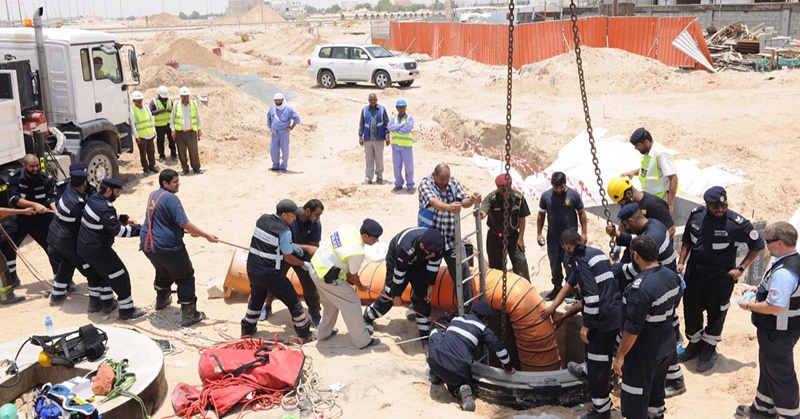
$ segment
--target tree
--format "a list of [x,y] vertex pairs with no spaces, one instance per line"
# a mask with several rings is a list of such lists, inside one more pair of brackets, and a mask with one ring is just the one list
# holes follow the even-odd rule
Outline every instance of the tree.
[[339,12],[343,9],[337,4],[335,4],[333,5],[327,9],[326,8],[326,13],[330,14],[334,14]]
[[184,20],[188,19],[188,17],[184,12],[180,12],[178,16],[180,19]]
[[379,0],[374,10],[380,12],[391,12],[394,10],[394,6],[391,1],[392,0]]
[[305,10],[305,11],[307,15],[318,14],[322,12],[320,9],[314,8],[316,7],[306,5]]
[[371,3],[360,3],[355,6],[355,10],[359,10],[363,8],[372,11],[373,9],[373,7]]
[[193,11],[189,17],[189,19],[201,19],[201,16],[199,12],[195,10],[196,11]]

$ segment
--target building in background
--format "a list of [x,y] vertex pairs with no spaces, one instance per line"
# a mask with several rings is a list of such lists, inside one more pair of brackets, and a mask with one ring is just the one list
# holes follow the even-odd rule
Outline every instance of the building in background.
[[225,14],[227,16],[240,15],[244,13],[257,6],[260,0],[229,0],[228,3]]
[[285,0],[281,1],[266,1],[266,5],[267,5],[274,10],[284,18],[288,20],[293,20],[305,16],[306,12],[305,13],[306,4],[298,1]]

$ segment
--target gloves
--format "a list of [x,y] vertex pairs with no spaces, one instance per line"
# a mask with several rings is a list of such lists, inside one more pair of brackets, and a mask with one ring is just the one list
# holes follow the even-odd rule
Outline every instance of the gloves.
[[311,268],[311,264],[308,262],[304,262],[301,268],[306,271],[309,271]]
[[123,214],[118,217],[119,222],[124,225],[125,224],[127,223],[130,218],[129,215],[125,214]]

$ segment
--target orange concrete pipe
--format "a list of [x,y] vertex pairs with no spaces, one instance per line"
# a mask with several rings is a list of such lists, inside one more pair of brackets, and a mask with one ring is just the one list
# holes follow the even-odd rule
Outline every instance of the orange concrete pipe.
[[[561,368],[561,361],[558,350],[554,327],[550,320],[541,321],[540,316],[545,307],[544,302],[535,289],[527,280],[509,272],[507,279],[507,300],[506,311],[509,316],[516,340],[521,367],[523,371],[553,371]],[[385,275],[385,263],[372,262],[364,265],[359,274],[362,282],[368,290],[358,292],[363,304],[367,305],[374,301],[383,290]],[[230,295],[233,289],[249,292],[249,283],[246,270],[246,252],[236,249],[225,282],[226,295]],[[446,265],[442,264],[438,274],[431,302],[433,306],[444,309],[455,309],[457,303]],[[487,273],[486,281],[487,299],[495,310],[500,310],[502,303],[502,271],[491,269]],[[302,296],[302,288],[293,270],[289,269],[288,276],[298,294]],[[410,286],[403,294],[403,302],[410,303]],[[477,281],[472,282],[476,294],[479,286]]]

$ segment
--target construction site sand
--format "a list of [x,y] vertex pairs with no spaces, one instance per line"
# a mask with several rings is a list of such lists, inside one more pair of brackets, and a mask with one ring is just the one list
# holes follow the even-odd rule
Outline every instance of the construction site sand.
[[250,41],[234,43],[228,45],[232,50],[248,54],[279,59],[284,56],[289,55],[295,56],[299,55],[304,56],[311,54],[316,46],[327,41],[322,38],[294,28],[282,28],[280,29],[270,30],[259,33],[250,33]]
[[171,60],[175,60],[181,65],[190,64],[220,70],[228,70],[233,69],[235,65],[216,55],[208,48],[200,45],[193,39],[178,37],[169,37],[165,34],[160,34],[150,41],[146,43],[142,50],[146,54],[140,61],[143,68],[153,65],[161,65],[166,63]]
[[287,22],[284,18],[273,9],[264,5],[259,5],[238,16],[229,16],[217,20],[217,22],[221,24],[225,23],[228,24],[233,23],[248,24],[271,23]]
[[182,19],[177,16],[171,14],[166,12],[163,12],[149,17],[148,22],[149,25],[158,27],[161,26],[183,26],[186,22]]

